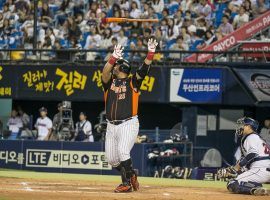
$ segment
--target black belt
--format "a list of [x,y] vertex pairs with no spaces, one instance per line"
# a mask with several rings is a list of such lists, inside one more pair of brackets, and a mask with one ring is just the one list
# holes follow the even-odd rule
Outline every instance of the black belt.
[[107,122],[109,122],[111,124],[115,125],[119,125],[127,121],[132,119],[132,117],[122,120],[114,120],[110,121],[108,119]]

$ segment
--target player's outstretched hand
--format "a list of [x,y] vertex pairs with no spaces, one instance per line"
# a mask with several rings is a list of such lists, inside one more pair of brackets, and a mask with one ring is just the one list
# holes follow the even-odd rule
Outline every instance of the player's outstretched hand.
[[124,47],[119,44],[115,45],[113,54],[111,55],[117,59],[121,59],[119,58],[123,57],[123,53]]
[[148,51],[151,52],[155,52],[156,50],[156,48],[158,44],[156,40],[157,39],[151,38],[148,40]]

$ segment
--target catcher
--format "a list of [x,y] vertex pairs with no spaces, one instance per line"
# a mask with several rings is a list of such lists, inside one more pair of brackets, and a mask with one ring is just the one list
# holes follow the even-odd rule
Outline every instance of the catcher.
[[260,196],[263,195],[269,195],[269,191],[261,186],[264,183],[270,182],[270,148],[268,144],[257,134],[258,126],[259,126],[258,122],[251,118],[244,117],[237,120],[237,126],[236,133],[238,137],[241,137],[241,142],[240,146],[241,150],[241,158],[236,165],[226,168],[218,170],[218,178],[226,178],[230,179],[227,184],[227,188],[230,192],[234,193],[243,194],[248,194]]

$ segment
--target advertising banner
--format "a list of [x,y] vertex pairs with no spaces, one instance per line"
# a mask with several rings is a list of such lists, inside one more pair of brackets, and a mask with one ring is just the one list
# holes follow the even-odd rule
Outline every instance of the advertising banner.
[[[103,101],[103,93],[101,77],[102,75],[102,67],[86,66],[58,66],[46,65],[44,66],[0,66],[0,97],[5,98],[7,97],[15,99],[24,99],[47,100],[67,100],[90,101]],[[167,79],[166,69],[158,68],[153,68],[147,77],[146,76],[141,86],[141,101],[154,102],[165,101],[166,77]]]
[[270,102],[270,70],[264,69],[252,69],[254,70],[248,69],[234,69],[237,73],[244,83],[249,89],[255,97],[256,97],[257,101],[266,101]]
[[[83,142],[58,142],[36,141],[8,140],[0,140],[0,168],[24,169],[29,170],[53,172],[81,173],[104,174],[115,174],[118,172],[112,169],[112,166],[108,162],[105,155],[104,143],[98,142],[93,143]],[[134,159],[133,165],[138,170],[140,174],[144,174],[143,169],[145,168],[142,156],[144,155],[144,149],[143,145],[135,145],[131,153],[131,154]]]
[[[200,50],[203,51],[214,51],[218,52],[221,51],[225,51],[236,45],[238,41],[246,40],[252,36],[270,25],[270,11],[267,11],[267,12],[256,18],[252,21],[248,23],[247,23],[243,26],[230,34],[227,35],[220,40],[217,41],[202,49]],[[206,62],[215,56],[218,55],[202,53],[203,54],[193,54],[185,59],[188,62],[199,62],[201,63]]]
[[239,48],[243,51],[254,51],[252,52],[261,51],[265,51],[265,53],[246,53],[242,54],[242,56],[258,58],[269,58],[270,56],[270,42],[254,41],[244,41],[246,42],[241,42],[241,47]]
[[201,103],[220,103],[222,99],[222,69],[204,69],[200,68],[194,69],[171,69],[170,86],[170,102],[180,102]]

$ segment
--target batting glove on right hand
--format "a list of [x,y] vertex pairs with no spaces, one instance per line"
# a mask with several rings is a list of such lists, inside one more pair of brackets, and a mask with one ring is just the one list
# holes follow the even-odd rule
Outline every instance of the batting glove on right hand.
[[122,57],[123,57],[123,53],[124,47],[123,48],[120,44],[116,44],[118,45],[115,45],[113,54],[112,55],[114,58],[119,59]]

